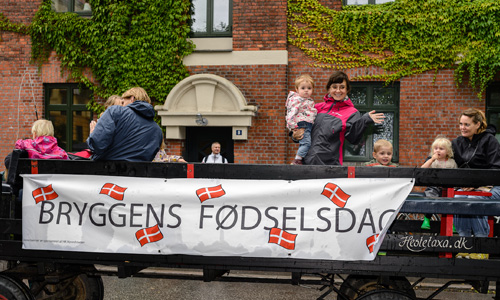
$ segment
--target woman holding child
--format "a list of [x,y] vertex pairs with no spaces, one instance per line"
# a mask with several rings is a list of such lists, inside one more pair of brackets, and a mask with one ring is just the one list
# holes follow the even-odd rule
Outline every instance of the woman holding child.
[[[494,126],[488,126],[483,111],[471,108],[462,112],[459,123],[461,135],[452,141],[454,158],[459,168],[489,169],[494,168],[500,168],[500,145],[495,137],[496,129]],[[455,227],[460,236],[468,236],[487,237],[489,233],[489,227],[486,216],[454,215],[454,222]],[[474,198],[500,199],[500,186],[495,186],[488,190],[493,194],[489,197],[476,197]],[[463,190],[473,191],[475,188],[463,188]]]
[[[378,113],[372,111],[363,115],[356,109],[347,94],[350,92],[350,82],[348,77],[344,72],[336,71],[329,77],[326,87],[328,93],[324,96],[324,102],[315,104],[317,115],[314,121],[311,133],[311,146],[304,159],[304,164],[311,165],[343,165],[343,146],[346,139],[352,144],[356,144],[360,142],[367,127],[372,123],[381,124],[384,119],[383,113]],[[299,131],[294,131],[294,139],[299,140],[301,135]]]

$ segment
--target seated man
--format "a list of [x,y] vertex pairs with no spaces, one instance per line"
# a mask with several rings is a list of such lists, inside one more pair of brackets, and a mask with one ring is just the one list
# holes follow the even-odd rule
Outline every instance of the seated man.
[[122,96],[124,106],[115,105],[108,108],[103,114],[97,123],[93,121],[90,127],[90,134],[87,140],[89,147],[93,153],[92,159],[97,160],[151,161],[152,161],[159,149],[162,141],[162,131],[158,125],[154,120],[154,110],[149,97],[144,89],[138,87],[134,87],[127,91]]

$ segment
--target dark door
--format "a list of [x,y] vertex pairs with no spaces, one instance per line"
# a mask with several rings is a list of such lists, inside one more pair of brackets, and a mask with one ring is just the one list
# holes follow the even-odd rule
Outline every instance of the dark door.
[[221,145],[221,155],[227,159],[229,163],[234,163],[234,145],[232,137],[232,127],[186,127],[186,151],[187,155],[186,160],[189,162],[201,162],[203,158],[211,153],[211,144],[218,141]]

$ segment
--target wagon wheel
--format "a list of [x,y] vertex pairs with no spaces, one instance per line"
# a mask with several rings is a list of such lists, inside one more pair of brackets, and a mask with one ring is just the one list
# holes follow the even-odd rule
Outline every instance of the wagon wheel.
[[415,292],[412,287],[408,280],[404,277],[392,276],[387,280],[383,281],[380,277],[374,276],[353,275],[349,275],[342,284],[340,288],[340,293],[344,295],[350,299],[358,299],[358,297],[365,294],[369,292],[381,290],[394,290],[399,291],[409,296],[414,298],[416,297]]
[[37,281],[31,283],[31,290],[37,299],[52,300],[100,300],[104,299],[104,286],[100,276],[88,276],[84,274],[80,274],[60,281],[56,283],[39,282]]
[[360,300],[413,300],[416,298],[406,293],[400,291],[387,289],[381,289],[383,290],[378,290],[367,293],[355,299]]
[[29,289],[24,283],[12,277],[5,275],[0,275],[0,300],[9,300],[13,299],[20,300],[33,300],[34,298]]

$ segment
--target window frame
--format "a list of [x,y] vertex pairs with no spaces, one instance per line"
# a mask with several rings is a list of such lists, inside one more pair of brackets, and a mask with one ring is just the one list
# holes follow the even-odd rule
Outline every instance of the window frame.
[[[60,144],[59,146],[68,152],[76,151],[73,148],[73,112],[78,111],[90,111],[90,119],[92,120],[94,116],[93,112],[88,109],[86,104],[73,104],[73,93],[74,89],[82,89],[82,85],[77,83],[44,83],[44,107],[45,119],[50,120],[54,122],[50,117],[50,111],[66,111],[66,131],[65,135],[66,141],[66,147],[64,147]],[[66,104],[50,104],[49,97],[50,99],[50,93],[52,89],[66,89]],[[93,98],[93,93],[91,93],[90,100]],[[90,90],[90,89],[83,86],[83,88]]]
[[[207,32],[194,32],[193,28],[194,22],[193,20],[192,24],[190,37],[195,38],[205,38],[226,37],[232,37],[233,25],[233,0],[228,0],[229,2],[228,23],[229,31],[225,32],[213,32],[214,12],[214,2],[217,0],[199,0],[207,2],[207,14],[206,18]],[[194,16],[194,11],[196,8],[191,0],[193,7],[193,18]]]
[[[92,7],[90,11],[75,11],[74,9],[76,0],[67,0],[68,2],[68,11],[66,12],[61,12],[55,11],[58,13],[69,13],[69,12],[78,14],[79,16],[87,18],[91,18],[92,16]],[[53,4],[54,1],[55,0],[51,0]]]
[[[353,103],[355,107],[362,115],[372,110],[376,110],[377,112],[390,113],[394,113],[392,142],[393,146],[393,153],[392,162],[399,163],[399,129],[400,107],[400,82],[395,82],[387,86],[385,82],[373,81],[356,81],[354,82],[350,81],[351,91],[356,87],[368,88],[367,89],[366,105],[361,105]],[[373,159],[372,155],[373,149],[373,134],[367,134],[365,141],[365,155],[351,156],[346,156],[346,145],[344,145],[343,153],[344,162],[357,163],[367,162]],[[374,88],[383,88],[388,87],[394,88],[394,105],[374,105],[374,94],[373,92]],[[368,127],[367,131],[369,131],[371,126],[376,126],[372,124]],[[345,144],[349,145],[349,141],[345,140]],[[348,97],[352,100],[349,92]]]

